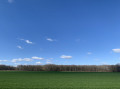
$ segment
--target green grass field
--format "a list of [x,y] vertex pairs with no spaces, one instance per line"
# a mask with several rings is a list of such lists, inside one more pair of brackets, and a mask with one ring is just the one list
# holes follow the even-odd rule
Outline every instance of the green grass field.
[[74,72],[26,72],[8,71],[0,71],[0,89],[120,89],[120,73],[92,73]]

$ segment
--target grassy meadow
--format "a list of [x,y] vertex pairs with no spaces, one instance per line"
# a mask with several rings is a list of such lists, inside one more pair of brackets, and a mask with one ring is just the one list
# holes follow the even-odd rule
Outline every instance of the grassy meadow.
[[116,72],[108,72],[104,73],[96,72],[97,73],[93,72],[37,72],[15,71],[0,71],[0,89],[120,89],[120,73]]

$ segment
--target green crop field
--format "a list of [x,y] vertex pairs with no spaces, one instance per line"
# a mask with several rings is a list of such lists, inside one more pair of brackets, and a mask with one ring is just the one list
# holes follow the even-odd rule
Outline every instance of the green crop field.
[[120,73],[93,73],[85,72],[87,73],[81,72],[29,72],[11,71],[0,71],[0,89],[120,89]]

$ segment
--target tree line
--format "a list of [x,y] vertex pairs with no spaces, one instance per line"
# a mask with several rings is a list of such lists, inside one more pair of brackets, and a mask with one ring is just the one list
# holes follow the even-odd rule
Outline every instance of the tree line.
[[24,71],[66,71],[81,72],[120,72],[120,65],[60,65],[50,64],[48,65],[18,65],[17,67],[4,65],[0,65],[0,70],[9,70]]

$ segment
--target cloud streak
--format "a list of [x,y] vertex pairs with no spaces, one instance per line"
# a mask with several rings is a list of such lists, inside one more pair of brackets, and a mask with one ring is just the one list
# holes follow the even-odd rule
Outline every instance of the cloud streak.
[[52,38],[48,38],[45,40],[52,42],[57,40],[50,39]]
[[37,65],[43,64],[40,62],[36,62]]
[[116,53],[120,53],[120,49],[112,49],[112,51]]
[[61,56],[60,57],[60,58],[65,59],[72,59],[72,56],[69,56],[63,55]]
[[22,49],[24,49],[22,47],[18,45],[17,48]]
[[11,63],[12,62],[17,62],[26,61],[30,62],[28,61],[32,61],[33,60],[29,58],[25,58],[21,59],[23,58],[20,58],[16,59],[12,59]]
[[9,60],[0,60],[0,62],[7,62]]
[[33,56],[32,59],[42,60],[45,59],[40,57],[34,56]]
[[25,40],[26,43],[28,44],[32,44],[34,43],[29,40]]
[[33,42],[29,40],[21,39],[19,40],[23,41],[28,44],[33,44]]

